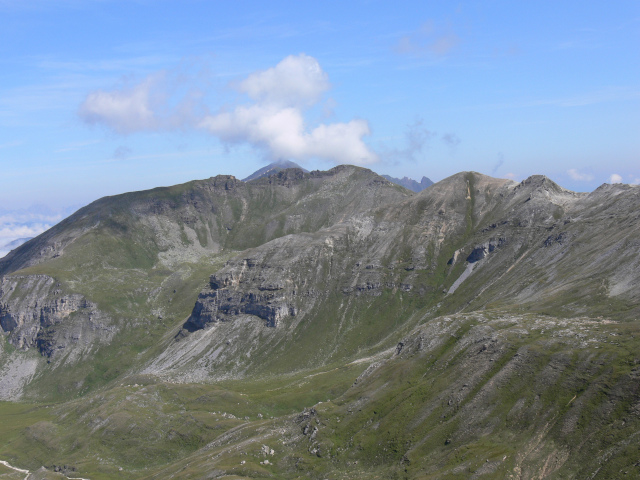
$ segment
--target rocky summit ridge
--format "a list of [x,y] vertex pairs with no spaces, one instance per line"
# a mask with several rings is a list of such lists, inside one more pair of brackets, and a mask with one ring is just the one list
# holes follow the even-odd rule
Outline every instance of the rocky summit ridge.
[[392,177],[388,175],[381,175],[386,179],[392,182],[402,186],[412,191],[417,193],[432,185],[434,182],[425,176],[423,176],[420,182],[405,176],[406,177],[400,178]]
[[[193,478],[229,475],[246,478],[615,478],[621,471],[640,475],[630,440],[640,429],[640,391],[637,386],[640,301],[640,187],[608,184],[588,194],[568,191],[541,174],[518,183],[473,172],[458,173],[415,194],[362,167],[340,166],[325,172],[286,168],[246,183],[228,175],[98,200],[0,259],[0,398],[12,405],[54,402],[56,411],[20,415],[22,429],[0,430],[0,456],[41,465],[67,463],[96,478],[165,478],[170,474]],[[116,439],[151,438],[139,453],[125,452]],[[72,448],[72,436],[88,441],[89,449]],[[20,453],[25,446],[38,451],[32,460]]]

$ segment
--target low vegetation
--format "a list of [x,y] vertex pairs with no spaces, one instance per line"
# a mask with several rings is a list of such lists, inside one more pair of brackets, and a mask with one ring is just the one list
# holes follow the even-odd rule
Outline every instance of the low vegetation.
[[[285,479],[640,478],[637,441],[640,430],[640,294],[635,286],[640,280],[639,188],[607,185],[589,195],[567,192],[540,175],[517,184],[472,173],[458,174],[415,195],[362,168],[340,167],[326,173],[288,170],[244,184],[228,176],[99,200],[0,261],[0,318],[4,335],[0,344],[0,395],[9,401],[0,402],[0,459],[32,472],[30,478],[151,479],[178,478],[281,478]],[[19,478],[17,471],[0,466],[0,478]]]

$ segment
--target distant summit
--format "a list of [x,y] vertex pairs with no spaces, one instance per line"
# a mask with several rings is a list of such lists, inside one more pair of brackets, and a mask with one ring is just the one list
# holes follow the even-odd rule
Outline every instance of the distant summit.
[[302,170],[305,172],[309,172],[294,162],[286,160],[278,160],[258,170],[249,176],[243,179],[242,181],[246,182],[269,176],[278,172],[285,169],[292,168],[297,168]]
[[[297,168],[302,170],[307,173],[309,172],[296,163],[288,160],[278,160],[262,168],[261,168],[242,180],[243,182],[247,182],[270,176],[288,168]],[[404,187],[416,193],[421,191],[432,185],[434,182],[427,177],[423,176],[420,182],[407,177],[406,176],[401,179],[389,176],[390,175],[381,175],[382,177],[391,182]]]
[[419,183],[417,181],[407,177],[406,176],[401,179],[395,178],[388,175],[381,175],[386,179],[394,183],[402,186],[408,189],[417,193],[432,185],[434,182],[426,177],[424,175]]

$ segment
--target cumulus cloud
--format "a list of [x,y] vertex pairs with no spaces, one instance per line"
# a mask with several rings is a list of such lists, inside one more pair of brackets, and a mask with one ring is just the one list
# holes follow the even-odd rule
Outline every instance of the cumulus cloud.
[[568,169],[567,173],[573,180],[578,181],[590,181],[594,179],[593,175],[584,173],[580,173],[577,169]]
[[613,184],[618,183],[622,183],[622,176],[618,174],[615,173],[611,175],[609,179],[609,183]]
[[294,107],[282,108],[257,104],[248,107],[240,106],[231,112],[225,112],[205,118],[199,125],[228,143],[249,143],[262,148],[273,158],[282,158],[304,160],[314,157],[330,159],[340,163],[347,162],[366,164],[376,161],[377,157],[362,141],[362,136],[370,134],[368,123],[362,120],[353,120],[347,123],[322,124],[310,131],[306,131],[302,112]]
[[158,128],[158,119],[154,109],[152,90],[158,81],[158,76],[151,76],[136,86],[112,91],[98,91],[90,93],[81,105],[79,111],[79,116],[86,122],[90,124],[103,124],[119,133],[131,133],[143,130],[150,130]]
[[[333,123],[308,126],[305,121],[304,112],[320,102],[324,93],[330,89],[329,79],[315,58],[304,54],[288,56],[273,67],[252,73],[235,85],[235,89],[248,97],[249,103],[235,105],[216,113],[206,114],[201,91],[193,88],[177,100],[179,90],[175,86],[177,75],[166,72],[157,73],[134,85],[108,91],[100,90],[89,94],[79,108],[79,115],[86,123],[103,125],[121,134],[182,128],[199,128],[214,135],[227,144],[247,143],[262,150],[268,157],[304,161],[311,158],[320,158],[338,163],[371,164],[379,159],[362,139],[371,133],[368,121],[355,119],[345,123]],[[124,159],[131,151],[118,149],[113,156]],[[325,106],[332,110],[335,102],[329,100]]]
[[322,94],[330,88],[328,76],[321,68],[316,59],[304,54],[288,56],[275,66],[266,70],[253,73],[240,83],[239,89],[257,102],[285,107],[293,106],[298,107],[308,107],[318,102]]
[[184,91],[181,88],[188,76],[178,70],[155,72],[135,85],[127,85],[111,90],[100,90],[89,93],[78,109],[78,115],[86,124],[103,125],[120,134],[129,134],[144,131],[168,130],[193,126],[201,115],[203,107],[201,103],[202,93],[199,89],[192,86]]
[[253,103],[237,106],[231,110],[205,116],[198,125],[227,143],[248,143],[263,150],[269,157],[304,161],[315,156],[338,163],[370,164],[377,161],[378,157],[363,141],[364,136],[370,135],[370,128],[365,120],[352,120],[347,123],[321,124],[314,128],[308,128],[304,120],[304,111],[318,102],[321,96],[329,87],[328,77],[314,58],[303,54],[287,57],[274,67],[252,74],[239,84],[238,88],[252,99]]

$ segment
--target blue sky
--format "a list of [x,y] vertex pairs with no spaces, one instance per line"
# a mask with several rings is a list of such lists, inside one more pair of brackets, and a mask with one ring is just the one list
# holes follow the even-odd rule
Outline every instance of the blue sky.
[[464,169],[519,180],[540,172],[572,191],[589,191],[606,182],[640,183],[640,1],[607,2],[495,1],[444,2],[412,1],[293,2],[215,1],[0,0],[0,242],[32,212],[41,226],[101,196],[227,174],[243,178],[273,159],[286,157],[310,169],[325,169],[342,162],[362,165],[381,173],[420,179],[423,174],[437,181]]

